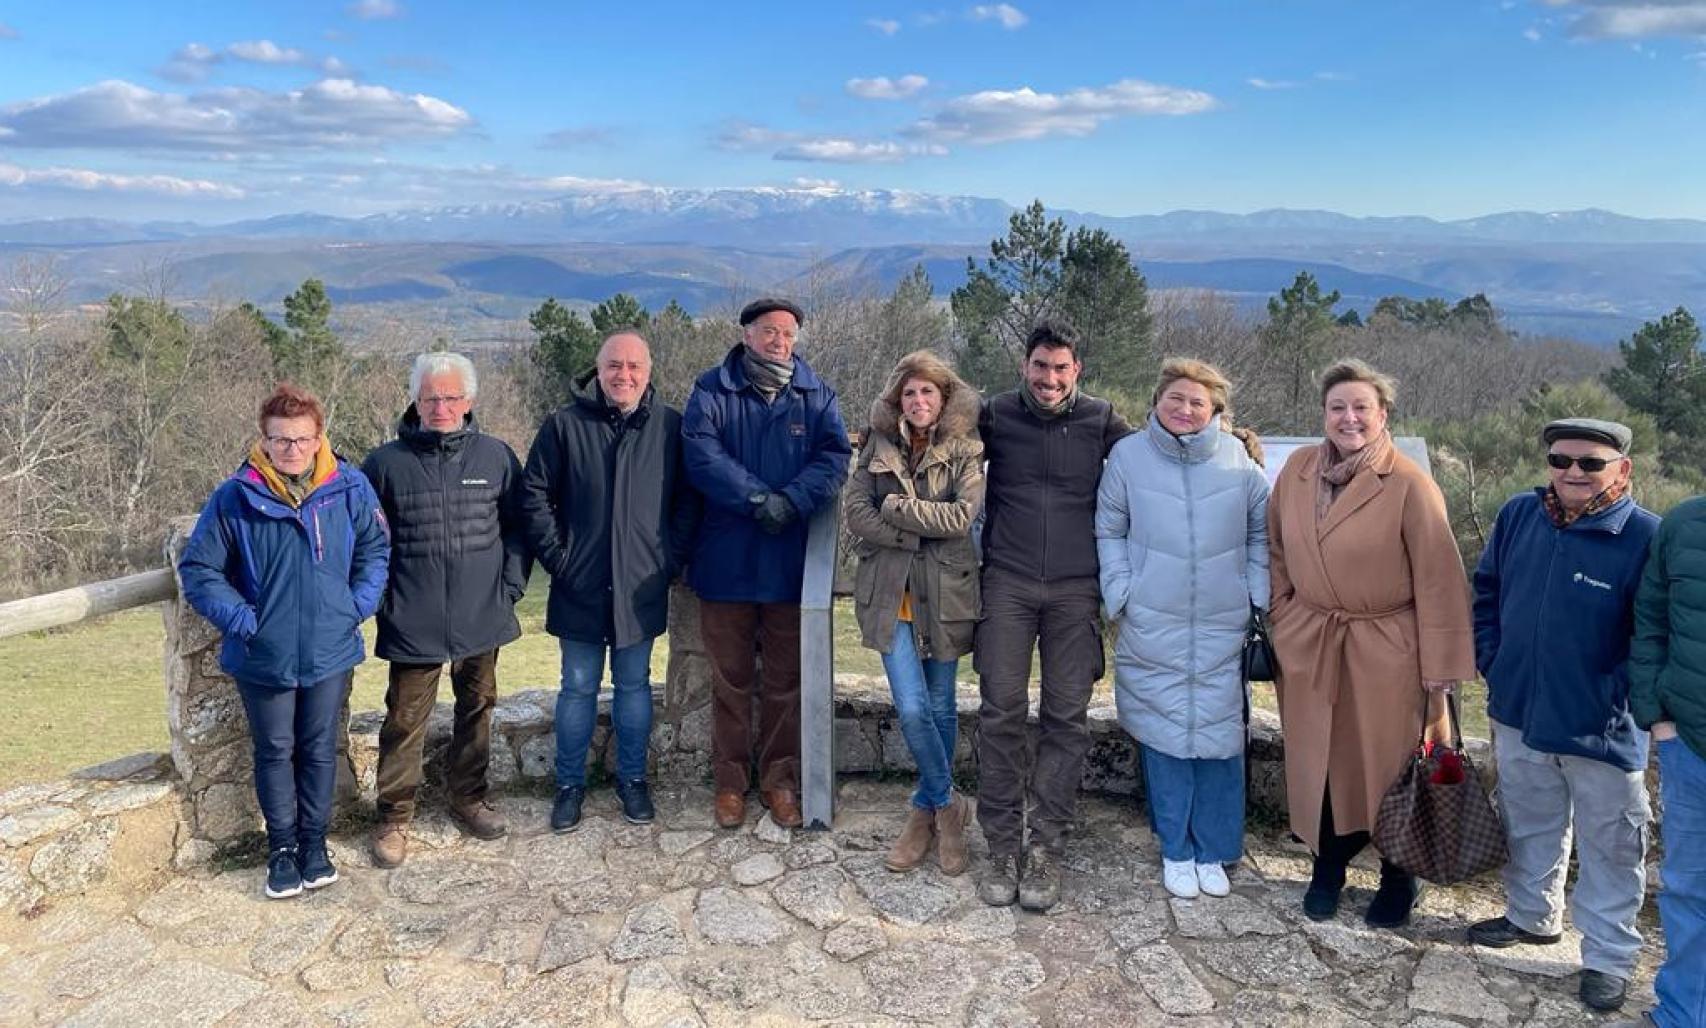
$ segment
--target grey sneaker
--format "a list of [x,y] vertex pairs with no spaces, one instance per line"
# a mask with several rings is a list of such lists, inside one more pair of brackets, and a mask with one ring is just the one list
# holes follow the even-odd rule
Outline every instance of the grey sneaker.
[[1026,850],[1023,875],[1019,885],[1018,896],[1020,906],[1027,910],[1040,912],[1048,910],[1058,902],[1060,893],[1060,872],[1057,859],[1042,846],[1033,844]]
[[1016,854],[992,854],[979,882],[978,891],[980,899],[990,906],[1007,906],[1015,902],[1019,893],[1019,880],[1018,859]]

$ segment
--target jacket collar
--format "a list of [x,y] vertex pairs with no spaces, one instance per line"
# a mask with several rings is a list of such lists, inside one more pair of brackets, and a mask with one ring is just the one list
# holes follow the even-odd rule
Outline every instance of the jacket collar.
[[[1562,531],[1599,531],[1614,535],[1621,534],[1637,506],[1632,496],[1626,493],[1608,507],[1595,513],[1576,519]],[[1541,486],[1534,489],[1537,500],[1541,503],[1544,518],[1544,497],[1547,487]]]
[[462,427],[448,432],[443,432],[426,428],[421,422],[417,405],[412,402],[398,421],[397,437],[411,447],[419,450],[430,451],[441,449],[452,450],[459,448],[468,436],[477,433],[479,429],[474,412],[470,411],[464,418]]
[[[719,369],[719,380],[722,388],[730,392],[739,392],[750,387],[750,383],[745,371],[742,355],[745,343],[737,343],[724,358]],[[813,391],[822,388],[822,382],[810,366],[796,353],[791,357],[794,367],[794,373],[788,388],[800,392]]]
[[1216,454],[1220,440],[1219,415],[1215,415],[1203,430],[1186,436],[1176,436],[1161,426],[1156,415],[1152,411],[1148,419],[1146,430],[1149,440],[1161,454],[1180,462],[1189,464],[1206,462]]
[[[597,379],[597,373],[595,369],[584,373],[575,380],[572,396],[574,405],[581,408],[583,412],[600,420],[619,421],[624,417],[619,411],[607,403],[600,384]],[[644,423],[649,416],[655,393],[655,387],[648,383],[635,409],[626,416],[637,426]]]

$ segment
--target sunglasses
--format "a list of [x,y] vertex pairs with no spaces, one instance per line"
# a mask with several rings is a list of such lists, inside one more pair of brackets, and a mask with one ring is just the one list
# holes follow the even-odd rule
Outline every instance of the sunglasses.
[[1568,455],[1559,453],[1548,453],[1546,459],[1547,464],[1552,468],[1561,471],[1568,470],[1574,463],[1585,473],[1594,474],[1602,471],[1617,458],[1611,459],[1596,457],[1572,457]]

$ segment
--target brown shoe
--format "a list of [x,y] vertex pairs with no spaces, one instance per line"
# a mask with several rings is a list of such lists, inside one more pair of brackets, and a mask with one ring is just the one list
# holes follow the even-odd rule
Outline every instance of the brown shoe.
[[406,860],[407,844],[407,824],[399,822],[385,822],[378,826],[371,840],[370,849],[372,858],[376,868],[391,869],[399,866]]
[[970,803],[963,795],[955,793],[950,805],[935,812],[934,825],[938,840],[938,861],[943,873],[950,876],[957,876],[965,871],[969,863],[965,831],[970,812]]
[[762,794],[763,802],[768,808],[772,819],[778,827],[787,828],[798,827],[804,823],[797,797],[791,789],[771,789]]
[[913,870],[922,862],[929,848],[934,831],[934,818],[931,813],[913,805],[904,829],[891,848],[885,861],[887,869],[894,872],[905,872]]
[[451,816],[469,834],[483,840],[492,840],[507,834],[507,822],[504,815],[493,805],[483,798],[475,801],[452,803],[450,807]]
[[732,790],[718,790],[715,799],[715,819],[718,826],[727,829],[739,828],[744,824],[746,811],[745,797],[743,793]]

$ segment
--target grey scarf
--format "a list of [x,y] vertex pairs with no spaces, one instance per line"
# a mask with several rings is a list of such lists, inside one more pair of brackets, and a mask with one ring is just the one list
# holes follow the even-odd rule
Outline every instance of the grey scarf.
[[1042,420],[1053,420],[1071,409],[1077,397],[1076,386],[1058,403],[1046,406],[1040,403],[1026,384],[1021,384],[1019,391],[1024,405],[1037,417]]
[[743,366],[750,382],[764,397],[766,401],[773,401],[791,382],[795,368],[792,360],[782,363],[770,361],[757,354],[748,346],[743,352]]

